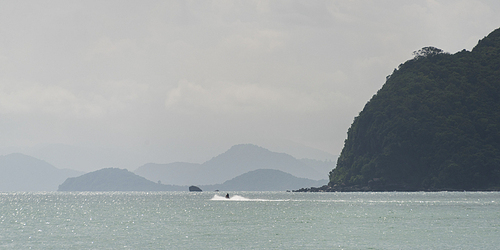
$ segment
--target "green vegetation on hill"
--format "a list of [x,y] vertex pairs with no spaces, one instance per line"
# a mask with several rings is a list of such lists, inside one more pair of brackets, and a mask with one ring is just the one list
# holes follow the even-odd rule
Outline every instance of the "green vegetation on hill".
[[415,53],[415,58],[404,63],[388,77],[386,83],[372,98],[356,118],[348,131],[348,136],[336,166],[330,173],[330,182],[327,188],[332,190],[500,190],[500,28],[480,41],[472,51],[462,51],[452,55],[435,48],[427,47]]

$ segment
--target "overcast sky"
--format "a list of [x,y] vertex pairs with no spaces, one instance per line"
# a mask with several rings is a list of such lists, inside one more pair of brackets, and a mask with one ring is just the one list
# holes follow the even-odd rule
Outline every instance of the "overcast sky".
[[[333,155],[340,154],[349,126],[367,102],[385,82],[385,78],[400,64],[412,57],[412,52],[426,46],[434,46],[452,54],[463,49],[471,50],[478,41],[500,26],[500,1],[496,0],[336,1],[88,1],[0,1],[0,147],[4,153],[56,145],[127,152],[129,166],[111,160],[105,164],[133,168],[148,162],[166,163],[176,161],[203,162],[237,144],[252,143],[276,150],[291,145],[301,145],[321,150]],[[92,171],[103,164],[97,163],[91,166],[57,166]]]

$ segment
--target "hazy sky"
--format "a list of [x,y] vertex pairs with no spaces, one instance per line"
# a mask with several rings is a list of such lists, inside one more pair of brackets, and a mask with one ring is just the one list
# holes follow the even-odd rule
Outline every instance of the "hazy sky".
[[[148,162],[166,163],[176,161],[203,162],[237,144],[249,143],[278,148],[289,144],[309,146],[336,155],[340,154],[348,129],[354,118],[397,66],[412,57],[412,52],[426,46],[434,46],[452,54],[463,49],[471,50],[478,41],[500,26],[500,0],[360,1],[248,1],[75,1],[0,1],[0,147],[3,153],[57,145],[127,152],[130,167],[111,160],[105,164],[133,168]],[[97,169],[105,163],[97,163],[84,169]],[[82,166],[57,166],[83,169]]]

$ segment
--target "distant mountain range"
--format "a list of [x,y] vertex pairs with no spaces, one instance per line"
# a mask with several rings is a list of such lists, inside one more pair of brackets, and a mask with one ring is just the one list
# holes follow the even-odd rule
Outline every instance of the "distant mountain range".
[[[131,148],[111,147],[93,147],[62,144],[41,144],[30,147],[4,147],[0,148],[0,155],[7,155],[13,153],[20,153],[34,157],[48,162],[55,167],[60,169],[69,168],[86,172],[113,166],[128,169],[134,169],[148,162],[163,163],[168,163],[178,161],[174,159],[186,159],[185,162],[203,162],[228,148],[214,147],[208,150],[196,147],[190,152],[186,151],[186,148],[173,145],[156,146],[150,145],[146,147]],[[297,159],[315,159],[321,161],[335,161],[338,155],[333,155],[324,151],[309,147],[287,140],[274,138],[266,140],[260,140],[256,144],[275,152],[285,152]],[[331,168],[325,173],[328,174]]]
[[68,178],[83,174],[83,172],[67,169],[59,169],[46,162],[33,157],[17,153],[3,156],[0,156],[0,191],[57,191],[58,185]]
[[[325,184],[328,171],[333,167],[334,162],[303,159],[298,160],[291,156],[283,153],[275,153],[261,147],[249,144],[232,146],[228,151],[202,164],[187,163],[153,164],[147,164],[139,168],[133,173],[126,170],[114,168],[107,168],[85,174],[78,171],[66,169],[59,169],[44,161],[30,156],[17,153],[4,156],[0,156],[0,191],[54,191],[58,190],[75,191],[177,191],[188,190],[188,185],[195,185],[200,186],[207,190],[226,190],[230,191],[249,190],[288,190]],[[319,178],[324,180],[318,182]]]
[[[59,191],[188,191],[188,186],[165,185],[148,180],[125,169],[111,168],[106,168],[79,176],[79,177],[68,178],[64,183],[59,186]],[[217,190],[224,191],[282,191],[296,189],[317,185],[325,185],[328,181],[325,179],[321,181],[316,181],[304,178],[298,178],[292,175],[278,170],[266,169],[259,169],[244,174],[227,181],[222,184],[199,186],[203,191],[213,191]]]
[[160,182],[176,185],[189,185],[195,183],[202,185],[209,185],[221,183],[225,181],[253,170],[262,169],[275,169],[302,178],[317,180],[325,179],[328,175],[329,171],[334,168],[335,162],[329,161],[325,162],[314,160],[299,160],[285,153],[276,153],[255,145],[249,144],[240,144],[232,147],[227,151],[202,164],[176,162],[167,164],[155,164],[153,163],[145,164],[133,172],[152,181],[162,181]]

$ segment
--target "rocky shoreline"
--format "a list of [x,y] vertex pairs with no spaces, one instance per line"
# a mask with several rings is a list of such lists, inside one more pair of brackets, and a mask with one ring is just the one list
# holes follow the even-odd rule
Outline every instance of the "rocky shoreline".
[[456,192],[471,191],[475,192],[484,191],[500,191],[500,187],[497,187],[486,189],[461,190],[455,189],[418,189],[403,185],[393,184],[394,185],[367,186],[363,186],[355,185],[351,186],[339,185],[332,186],[326,185],[319,187],[302,188],[297,190],[292,190],[292,192],[423,192],[441,192],[445,191]]

